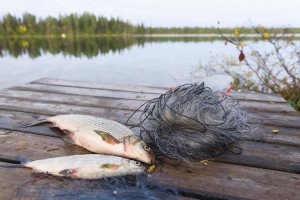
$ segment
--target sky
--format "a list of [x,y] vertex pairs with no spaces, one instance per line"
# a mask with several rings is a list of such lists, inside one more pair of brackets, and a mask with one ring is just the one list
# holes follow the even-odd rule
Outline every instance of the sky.
[[139,23],[143,23],[147,26],[162,26],[166,27],[177,26],[218,26],[218,21],[220,21],[220,26],[228,27],[261,25],[266,26],[281,26],[300,27],[300,0],[183,0],[92,0],[0,0],[0,16],[9,13],[19,16],[26,12],[31,13],[40,17],[44,17],[49,15],[56,16],[60,14],[79,13],[88,12],[108,17],[118,17],[124,20],[127,20],[135,24]]

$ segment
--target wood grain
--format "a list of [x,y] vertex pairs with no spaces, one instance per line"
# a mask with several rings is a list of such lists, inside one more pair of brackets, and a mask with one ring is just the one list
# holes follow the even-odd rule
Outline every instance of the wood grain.
[[[67,94],[69,93],[60,94],[54,93],[50,91],[39,92],[35,91],[28,91],[18,90],[18,88],[14,88],[0,92],[0,97],[5,97],[19,99],[35,101],[43,102],[56,103],[77,105],[94,107],[109,108],[119,109],[126,110],[131,110],[133,111],[139,108],[145,101],[136,100],[130,99],[121,99],[109,98],[103,95],[105,97],[96,97],[77,94]],[[259,111],[277,113],[282,113],[290,115],[300,115],[293,108],[286,103],[274,102],[273,103],[261,101],[250,101],[240,100],[240,105],[250,111]]]
[[[145,86],[127,85],[121,84],[108,84],[102,83],[88,82],[74,81],[68,80],[54,79],[45,78],[31,82],[34,84],[40,84],[58,86],[64,86],[80,88],[99,89],[113,90],[120,91],[139,92],[157,94],[165,93],[168,89],[168,88],[157,87]],[[286,102],[283,98],[278,95],[273,95],[254,93],[244,93],[232,92],[231,95],[235,98],[241,100],[263,101],[274,102],[281,102],[285,103]],[[173,87],[175,86],[171,86],[169,87]]]
[[[127,118],[134,112],[127,110],[123,110],[111,108],[107,108],[83,106],[67,104],[55,103],[51,103],[36,101],[17,99],[4,97],[0,97],[0,108],[3,109],[18,111],[34,113],[41,114],[49,114],[53,115],[64,114],[70,114],[74,113],[81,114],[88,114],[102,117],[110,119],[113,119],[113,116],[117,116],[117,121],[122,122],[127,121]],[[278,113],[275,116],[273,113],[252,111],[250,114],[250,122],[262,124],[267,125],[275,125],[287,127],[291,127],[300,128],[300,117],[296,115],[289,115]],[[135,115],[132,120],[132,122],[137,122],[138,115]]]

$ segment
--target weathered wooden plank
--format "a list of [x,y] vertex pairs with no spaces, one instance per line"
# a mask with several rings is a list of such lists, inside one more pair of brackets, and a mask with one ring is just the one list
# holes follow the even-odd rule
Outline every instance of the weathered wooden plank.
[[278,95],[269,94],[253,93],[245,93],[233,92],[229,94],[236,99],[242,100],[255,101],[262,101],[271,102],[286,103],[286,100],[280,96]]
[[253,112],[251,111],[264,112],[268,112],[276,114],[279,113],[287,115],[287,116],[290,115],[300,116],[298,112],[288,104],[286,103],[273,103],[265,102],[247,101],[239,101],[239,104],[243,107],[248,111]]
[[57,103],[73,105],[85,106],[101,108],[111,108],[125,110],[131,110],[133,111],[139,108],[143,103],[143,102],[135,100],[125,99],[115,99],[99,97],[84,96],[78,95],[60,94],[30,91],[8,90],[0,92],[0,97],[6,97],[10,98],[27,100],[43,102]]
[[[132,111],[115,109],[109,108],[97,108],[93,107],[72,105],[56,103],[49,103],[35,102],[28,100],[23,100],[10,98],[0,97],[0,108],[3,109],[34,113],[43,114],[49,114],[53,115],[62,114],[69,114],[73,113],[82,114],[86,114],[105,117],[103,118],[113,119],[113,116],[116,116],[117,120],[121,122],[125,122],[132,113]],[[279,126],[291,127],[300,128],[300,117],[291,115],[292,116],[287,116],[279,113],[275,115],[271,113],[261,112],[252,111],[250,117],[250,122],[268,125],[273,125],[275,124]],[[137,115],[135,115],[132,121],[137,122]]]
[[103,97],[119,99],[127,99],[138,100],[142,101],[152,99],[157,97],[157,94],[144,93],[140,92],[136,92],[118,91],[118,92],[110,90],[96,89],[79,88],[63,86],[42,85],[38,84],[22,84],[24,85],[12,87],[11,89],[28,91],[49,92],[60,94],[71,94],[87,96],[98,97]]
[[181,167],[165,166],[162,173],[157,173],[156,176],[162,182],[167,184],[183,186],[190,189],[195,189],[200,188],[205,191],[232,195],[252,199],[293,199],[299,197],[300,181],[299,175],[289,173],[270,170],[266,170],[258,168],[254,168],[222,163],[215,163],[211,162],[205,167],[195,170],[190,170],[190,166]]
[[277,170],[286,171],[300,174],[300,149],[297,147],[291,147],[280,145],[261,143],[255,142],[245,141],[240,144],[244,152],[240,155],[237,155],[229,153],[222,155],[215,160],[222,162],[231,163],[261,168]]
[[[300,179],[300,175],[289,173],[270,170],[266,170],[257,168],[232,165],[232,164],[209,162],[207,166],[195,167],[192,165],[177,166],[177,167],[166,165],[162,166],[162,172],[157,172],[153,174],[154,180],[171,185],[186,188],[200,193],[204,191],[209,192],[248,198],[272,198],[277,199],[285,197],[285,199],[292,199],[299,195]],[[74,154],[79,154],[84,153],[80,147],[70,146],[67,145],[59,139],[16,132],[1,135],[0,139],[1,147],[1,152],[5,151],[14,154],[26,156],[32,159],[39,159],[56,156]],[[24,182],[30,175],[31,171],[24,169],[6,169],[0,168],[0,182],[5,183],[0,189],[0,194],[4,194],[3,188],[7,189],[7,184],[12,189]],[[79,148],[77,150],[72,148]]]
[[[39,84],[24,84],[24,85],[12,87],[11,89],[20,90],[30,91],[49,92],[60,94],[69,94],[99,97],[103,97],[121,99],[127,99],[138,100],[143,101],[152,99],[157,97],[159,95],[157,94],[148,93],[142,92],[135,92],[121,91],[117,91],[102,89],[96,89],[80,88],[64,86],[43,85]],[[268,95],[259,94],[256,94],[257,98],[254,99],[257,101],[261,101],[270,100],[272,100],[267,102],[278,102],[273,99],[268,97]],[[238,97],[244,97],[248,95],[244,94],[242,95],[232,95],[233,97],[237,96],[236,100],[237,99],[241,99]],[[255,96],[254,94],[251,95]],[[281,102],[283,101],[278,101]]]
[[[262,131],[251,135],[247,134],[244,134],[242,138],[245,140],[252,141],[254,141],[266,143],[284,145],[298,147],[300,147],[300,135],[294,136],[283,134],[281,133],[286,131],[285,130],[283,127],[283,129],[279,129],[280,131],[280,133],[265,132],[264,130],[260,130]],[[299,132],[299,129],[293,129],[296,130]],[[279,130],[277,129],[272,129],[275,130]],[[288,134],[290,133],[288,132],[287,132]]]
[[[109,119],[117,119],[119,121],[124,123],[128,117],[132,114],[132,111],[130,112],[126,110],[113,109],[109,108],[99,108],[83,106],[72,105],[64,104],[50,103],[34,102],[25,100],[15,99],[0,97],[0,108],[3,109],[33,113],[44,115],[48,115],[71,114],[85,114],[97,116],[102,117]],[[135,116],[133,119],[134,120],[138,119]]]
[[[0,92],[0,96],[4,97],[20,99],[35,101],[46,102],[50,102],[68,104],[95,107],[109,108],[131,110],[135,110],[139,108],[144,102],[136,100],[126,99],[117,99],[105,97],[98,97],[86,96],[70,94],[56,94],[56,93],[28,91],[12,90],[11,89]],[[254,110],[255,111],[261,111],[279,113],[285,113],[291,115],[300,115],[293,108],[286,103],[272,103],[267,102],[247,101],[240,101],[240,105],[244,107],[250,111]]]
[[51,137],[14,131],[9,132],[6,130],[0,129],[0,142],[1,146],[0,147],[1,151],[0,156],[0,161],[4,161],[2,155],[5,154],[13,156],[14,155],[20,155],[35,160],[39,159],[43,159],[63,155],[86,154],[90,152],[76,145],[67,144],[57,137]]
[[[44,109],[40,110],[35,110],[37,109],[30,106],[27,108],[21,108],[26,112],[21,112],[10,110],[1,110],[0,115],[0,128],[11,129],[15,128],[17,130],[33,131],[33,132],[38,134],[45,131],[44,129],[39,130],[39,127],[31,127],[23,130],[20,126],[23,124],[30,123],[40,118],[45,118],[51,115],[58,114],[62,114],[64,110],[52,110],[48,111]],[[244,135],[243,138],[247,140],[261,141],[264,142],[294,146],[299,146],[300,144],[299,129],[293,128],[282,127],[274,126],[264,126],[257,127],[257,130],[253,134],[249,135]],[[112,115],[112,119],[123,123],[125,122],[124,118],[121,114],[121,118],[116,115]],[[279,130],[279,133],[275,134],[271,130]],[[17,107],[11,107],[11,109],[18,110],[20,105]],[[96,116],[102,116],[97,113]],[[108,118],[105,114],[103,117]],[[14,106],[11,103],[10,106]],[[15,102],[12,103],[15,104]],[[1,109],[1,103],[0,106]]]
[[[255,135],[257,134],[259,135],[267,133],[270,134],[275,137],[275,136],[282,135],[300,136],[300,132],[299,128],[287,127],[283,127],[276,125],[278,124],[275,124],[271,125],[257,125],[255,130],[257,130],[251,135]],[[273,130],[278,130],[278,133],[273,133]]]
[[[73,81],[69,80],[53,79],[46,78],[31,82],[34,84],[41,84],[59,86],[65,86],[81,88],[99,89],[103,89],[121,91],[140,92],[147,93],[160,94],[165,92],[169,89],[167,88],[160,87],[144,86],[126,85],[122,84],[109,84],[90,82]],[[283,98],[278,95],[261,94],[257,93],[244,93],[232,92],[231,94],[234,98],[244,100],[264,101],[273,102],[286,102]],[[173,87],[175,86],[171,86],[169,87]]]
[[[230,163],[243,165],[248,166],[258,166],[262,168],[278,170],[297,173],[300,173],[300,152],[299,148],[294,147],[290,147],[279,145],[258,143],[256,142],[245,141],[240,144],[244,152],[240,155],[237,155],[230,152],[216,159],[216,161],[220,161]],[[23,135],[18,135],[18,137],[13,138],[14,142],[10,143],[7,142],[1,145],[1,149],[6,148],[4,152],[13,152],[14,147],[12,144],[17,141],[26,141],[28,137],[28,133]],[[61,133],[53,131],[49,129],[44,129],[41,134],[56,137],[60,137]],[[13,135],[7,132],[2,138],[9,138]],[[31,138],[35,137],[33,134]],[[40,129],[42,127],[36,127]]]
[[151,86],[130,85],[128,84],[110,84],[93,82],[73,81],[69,80],[55,79],[44,78],[36,81],[30,82],[33,84],[41,84],[48,85],[63,86],[74,87],[78,88],[99,89],[103,89],[117,91],[139,92],[143,92],[156,94],[160,94],[165,92],[169,89],[167,88]]
[[278,114],[280,113],[275,114],[264,112],[259,112],[253,111],[249,114],[250,118],[249,122],[250,121],[253,123],[255,123],[263,125],[273,125],[285,127],[289,127],[300,128],[300,117],[298,116],[288,116],[284,114]]

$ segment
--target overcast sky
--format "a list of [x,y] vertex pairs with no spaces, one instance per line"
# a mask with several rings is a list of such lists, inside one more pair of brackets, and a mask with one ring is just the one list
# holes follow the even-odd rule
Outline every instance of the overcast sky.
[[55,16],[61,14],[90,12],[98,15],[120,17],[121,19],[128,20],[133,23],[143,23],[148,26],[217,26],[217,22],[220,21],[222,26],[227,26],[256,25],[260,24],[266,26],[296,26],[300,27],[300,0],[0,0],[0,14],[1,16],[7,13],[11,13],[20,16],[22,13],[27,12],[43,17],[50,15]]

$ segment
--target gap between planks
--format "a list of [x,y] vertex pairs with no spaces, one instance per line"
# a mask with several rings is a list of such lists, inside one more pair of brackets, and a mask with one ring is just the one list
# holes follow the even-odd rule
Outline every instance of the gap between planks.
[[[162,93],[156,94],[144,92],[136,92],[120,90],[119,91],[115,90],[102,89],[84,88],[73,87],[56,85],[32,84],[22,84],[24,85],[15,86],[10,89],[29,91],[52,92],[62,94],[77,94],[89,96],[96,96],[112,98],[123,99],[133,99],[143,101],[152,99],[157,97]],[[245,93],[239,94],[241,93],[232,93],[231,96],[238,100],[251,101],[269,102],[280,103],[285,103],[287,102],[279,97],[265,94]]]
[[[148,86],[125,85],[121,84],[108,84],[102,83],[88,82],[76,81],[57,79],[43,78],[41,79],[36,81],[30,82],[33,84],[40,84],[58,86],[78,87],[90,89],[99,89],[114,90],[119,91],[140,92],[147,93],[160,94],[165,92],[169,89],[168,88]],[[260,100],[279,102],[286,102],[283,98],[278,95],[273,95],[265,94],[262,96],[258,93],[244,93],[232,92],[233,95],[238,99],[244,99],[255,100],[262,101]]]

